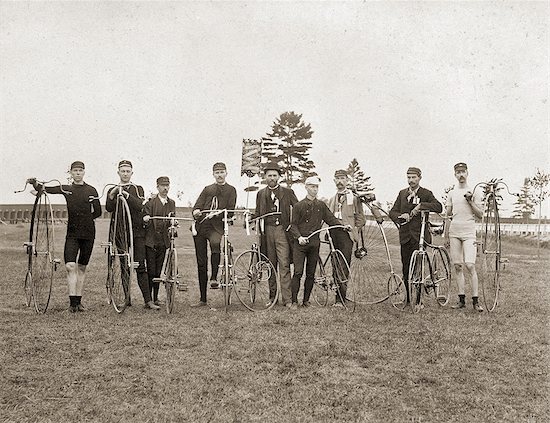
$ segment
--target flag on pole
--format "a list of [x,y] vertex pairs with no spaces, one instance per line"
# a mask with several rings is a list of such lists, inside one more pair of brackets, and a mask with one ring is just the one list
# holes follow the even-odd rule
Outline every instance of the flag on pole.
[[257,140],[243,139],[242,154],[241,175],[245,174],[250,178],[260,173],[261,152],[262,150],[261,142]]

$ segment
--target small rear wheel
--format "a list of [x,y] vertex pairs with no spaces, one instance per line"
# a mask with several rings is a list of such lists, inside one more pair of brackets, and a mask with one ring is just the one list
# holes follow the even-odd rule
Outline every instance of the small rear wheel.
[[[253,250],[249,250],[240,254],[235,261],[233,272],[235,293],[240,302],[249,310],[254,311],[263,311],[271,309],[274,305],[279,295],[279,284],[277,272],[272,264],[266,256],[258,251]],[[275,284],[275,294],[270,293],[270,281]],[[274,297],[275,301],[270,300]]]
[[[354,285],[350,280],[350,271],[349,266],[344,256],[341,251],[335,250],[330,255],[331,259],[334,288],[336,291],[336,301],[341,302],[348,311],[354,311],[356,306]],[[325,272],[327,272],[328,268],[325,268]]]
[[424,268],[424,254],[420,254],[418,250],[415,250],[412,255],[409,270],[409,299],[412,313],[418,313],[422,307],[422,298],[421,300],[423,286],[425,281],[424,276],[425,271]]
[[388,280],[388,296],[393,307],[397,309],[402,310],[406,307],[407,291],[403,282],[401,278],[395,274],[391,274]]
[[[320,257],[316,267],[316,268],[316,269],[312,291],[312,295],[314,300],[316,304],[323,307],[327,305],[328,301],[328,294],[332,280],[332,273],[329,275],[326,274],[323,262]],[[327,262],[331,261],[328,258]]]
[[28,307],[30,307],[32,303],[32,272],[28,271],[25,278],[24,284],[25,304]]
[[451,282],[451,261],[446,249],[440,247],[435,249],[432,261],[432,282],[434,286],[434,294],[437,302],[440,306],[444,306],[448,304],[450,298]]
[[164,283],[166,292],[166,311],[169,315],[173,311],[175,304],[175,296],[177,280],[177,259],[173,251],[170,250],[167,257],[166,266],[166,278]]

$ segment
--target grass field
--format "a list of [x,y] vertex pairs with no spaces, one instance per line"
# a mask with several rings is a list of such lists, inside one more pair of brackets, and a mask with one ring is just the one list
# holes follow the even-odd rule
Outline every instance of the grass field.
[[[178,243],[183,276],[189,281],[190,291],[177,293],[175,314],[144,310],[137,286],[133,291],[133,307],[117,316],[105,300],[106,259],[99,243],[105,239],[105,222],[101,221],[83,298],[87,313],[69,314],[64,268],[57,271],[52,300],[46,315],[37,315],[24,305],[21,286],[26,270],[26,256],[22,246],[28,229],[24,225],[1,226],[0,252],[2,293],[0,300],[1,349],[0,372],[0,422],[55,422],[70,421],[127,422],[251,422],[364,422],[499,421],[550,422],[549,335],[549,251],[544,249],[539,259],[532,247],[506,240],[503,247],[510,261],[504,273],[502,300],[494,313],[474,313],[469,297],[466,311],[428,307],[417,315],[395,310],[387,303],[360,308],[353,314],[337,309],[315,307],[293,311],[278,307],[266,313],[251,313],[236,305],[227,313],[223,312],[221,292],[209,290],[209,299],[220,311],[189,309],[188,304],[199,299],[191,234],[181,228]],[[237,253],[251,242],[238,227],[231,228]],[[60,252],[63,244],[64,228],[60,224],[57,237]]]

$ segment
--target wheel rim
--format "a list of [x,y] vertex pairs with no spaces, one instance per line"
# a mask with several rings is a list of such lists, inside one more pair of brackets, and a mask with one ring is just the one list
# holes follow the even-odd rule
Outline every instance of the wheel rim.
[[406,305],[407,293],[404,285],[401,278],[397,274],[392,274],[388,280],[388,296],[393,307],[394,307],[400,310],[404,309]]
[[109,282],[109,291],[112,305],[116,312],[121,313],[126,309],[130,296],[130,289],[133,276],[133,233],[131,223],[131,217],[128,205],[122,197],[118,197],[114,220],[110,235],[111,247]]
[[31,265],[32,281],[31,286],[33,302],[37,313],[45,313],[48,307],[50,299],[52,286],[54,266],[53,260],[54,248],[53,215],[50,203],[47,195],[43,192],[37,199],[35,210],[32,220],[33,229],[32,240],[33,245],[31,255]]
[[278,276],[274,267],[266,256],[254,250],[249,250],[240,254],[235,261],[233,268],[233,272],[235,293],[240,302],[248,309],[252,311],[264,311],[273,307],[275,303],[270,301],[270,278],[273,280],[277,287],[274,298],[278,298],[279,290]]
[[484,303],[488,311],[493,311],[497,305],[500,287],[499,284],[500,259],[501,255],[499,220],[496,199],[491,195],[485,208],[484,219],[482,225],[483,231],[481,249],[481,267],[480,276],[483,298]]
[[451,280],[451,268],[450,259],[446,250],[441,248],[436,248],[434,252],[433,271],[434,277],[432,281],[435,287],[434,292],[437,302],[441,306],[447,305],[450,298]]

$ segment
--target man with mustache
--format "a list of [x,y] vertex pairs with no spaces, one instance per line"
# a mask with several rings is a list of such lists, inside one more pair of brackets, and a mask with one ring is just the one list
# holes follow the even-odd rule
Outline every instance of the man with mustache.
[[454,174],[459,186],[453,188],[448,195],[446,207],[446,214],[452,217],[451,223],[445,227],[445,244],[450,250],[451,257],[455,270],[458,289],[458,303],[451,308],[456,309],[465,308],[465,285],[464,266],[468,271],[471,277],[472,291],[472,301],[474,310],[482,313],[483,309],[478,302],[478,278],[475,267],[476,255],[476,236],[475,217],[482,219],[481,196],[479,190],[474,196],[467,182],[468,172],[467,165],[461,162],[454,165]]
[[[211,258],[211,275],[210,280],[212,289],[217,289],[219,285],[217,278],[220,261],[220,248],[221,238],[224,231],[223,214],[211,215],[202,213],[205,210],[212,210],[227,209],[232,210],[235,208],[237,193],[234,187],[226,183],[227,172],[226,165],[220,162],[213,164],[213,175],[216,182],[205,187],[199,196],[193,208],[193,217],[198,221],[194,223],[196,234],[194,232],[194,240],[198,272],[200,295],[200,299],[198,303],[192,305],[192,307],[199,307],[208,306],[207,301],[207,283],[208,275],[207,244],[210,244]],[[232,217],[233,213],[229,213],[229,217]]]
[[[365,224],[366,220],[363,208],[359,198],[355,197],[348,187],[349,180],[347,171],[343,170],[337,170],[334,175],[334,180],[337,190],[336,195],[329,199],[328,204],[329,209],[342,224],[351,226],[352,230],[348,231],[340,228],[330,230],[335,248],[342,252],[349,266],[350,264],[354,242],[358,242],[359,237],[358,228],[362,228]],[[334,306],[343,306],[339,298],[346,298],[346,285],[340,285],[340,295],[336,294],[336,300]]]
[[[257,192],[255,215],[259,217],[268,213],[277,212],[282,214],[269,216],[261,220],[260,227],[262,238],[262,247],[273,266],[279,271],[281,290],[282,304],[290,308],[291,304],[290,248],[286,230],[290,223],[293,207],[298,201],[293,190],[279,185],[280,169],[277,163],[271,162],[265,165],[264,172],[267,187]],[[277,301],[275,294],[277,290],[276,283],[276,275],[272,274],[269,281],[270,291],[270,303]]]
[[[423,210],[440,213],[442,210],[442,204],[436,199],[431,191],[419,186],[422,177],[420,168],[414,167],[409,167],[407,171],[407,179],[409,187],[400,191],[389,213],[391,219],[395,222],[399,224],[399,235],[401,247],[401,253],[403,281],[407,290],[407,303],[409,303],[409,294],[408,290],[409,280],[409,266],[412,254],[419,246],[421,227],[421,216],[419,212]],[[430,232],[426,230],[424,236],[426,242],[431,242],[431,236]]]

